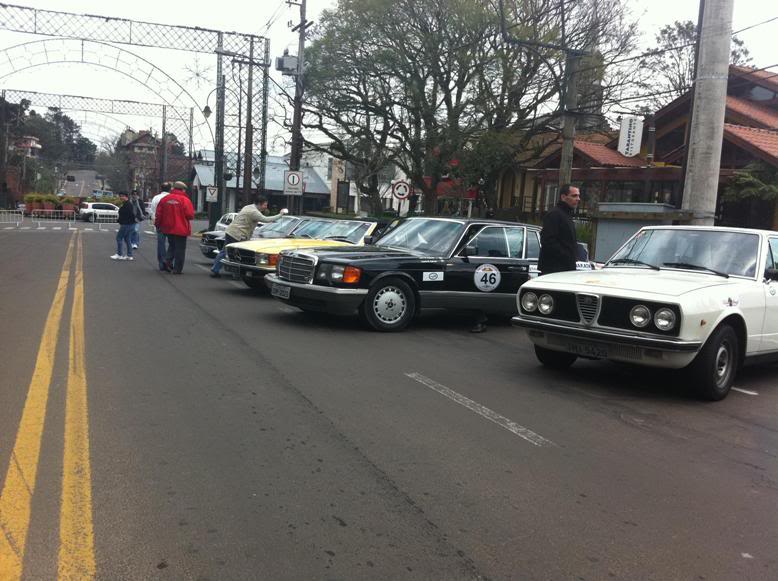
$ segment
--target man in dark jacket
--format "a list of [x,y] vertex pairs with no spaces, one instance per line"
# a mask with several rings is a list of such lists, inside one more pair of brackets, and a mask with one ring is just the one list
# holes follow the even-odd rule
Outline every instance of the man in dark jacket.
[[[131,236],[135,226],[135,215],[134,206],[125,193],[121,193],[120,197],[123,203],[118,212],[118,217],[119,229],[116,236],[117,249],[117,253],[109,257],[113,260],[134,260],[132,253]],[[126,244],[126,255],[123,254],[123,243]]]
[[560,187],[560,199],[556,206],[544,216],[541,234],[541,245],[538,266],[541,275],[550,274],[556,272],[576,270],[577,247],[575,226],[572,217],[574,211],[580,201],[580,193],[577,187],[566,184]]

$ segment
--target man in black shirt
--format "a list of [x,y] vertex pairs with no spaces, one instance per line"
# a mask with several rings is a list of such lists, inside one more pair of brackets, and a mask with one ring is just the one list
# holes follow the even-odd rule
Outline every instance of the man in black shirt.
[[577,187],[566,184],[560,187],[560,201],[544,217],[540,239],[541,245],[538,266],[541,275],[550,274],[556,272],[576,270],[577,247],[575,227],[572,216],[580,201],[580,193]]

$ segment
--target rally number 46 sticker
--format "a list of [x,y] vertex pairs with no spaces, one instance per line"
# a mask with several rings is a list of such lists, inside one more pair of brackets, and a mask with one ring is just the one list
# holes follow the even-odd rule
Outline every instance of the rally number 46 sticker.
[[495,290],[499,285],[501,281],[501,274],[498,268],[491,264],[482,264],[477,267],[474,274],[474,282],[477,289],[483,292],[490,292]]

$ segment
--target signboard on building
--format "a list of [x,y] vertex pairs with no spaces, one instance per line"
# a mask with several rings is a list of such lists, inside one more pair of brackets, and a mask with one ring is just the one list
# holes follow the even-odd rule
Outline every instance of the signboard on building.
[[623,155],[627,157],[633,157],[639,154],[641,146],[643,126],[643,119],[635,116],[623,116],[621,122],[619,140],[617,149]]
[[215,186],[206,186],[206,196],[205,201],[208,203],[218,202],[218,188]]
[[288,195],[301,196],[303,193],[303,171],[290,171],[288,170],[284,172],[284,195]]

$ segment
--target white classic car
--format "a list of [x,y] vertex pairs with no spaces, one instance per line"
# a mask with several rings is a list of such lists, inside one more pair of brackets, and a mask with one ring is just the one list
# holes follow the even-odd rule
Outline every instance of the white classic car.
[[550,367],[567,368],[578,358],[605,359],[672,369],[686,368],[697,391],[705,399],[720,400],[728,394],[738,369],[745,363],[778,359],[778,232],[722,227],[658,226],[643,228],[624,244],[600,270],[557,273],[539,277],[524,284],[517,295],[518,315],[513,318],[514,325],[527,329],[541,363]]

